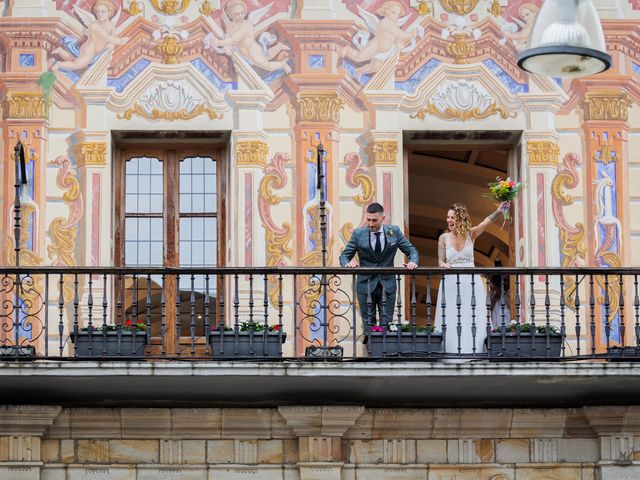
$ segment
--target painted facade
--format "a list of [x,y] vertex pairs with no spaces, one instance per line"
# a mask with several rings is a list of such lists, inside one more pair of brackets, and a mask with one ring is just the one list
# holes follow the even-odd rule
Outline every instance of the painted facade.
[[[513,0],[354,1],[350,0],[248,1],[98,0],[6,0],[0,20],[3,153],[1,221],[2,264],[13,265],[12,215],[13,191],[13,148],[18,138],[26,145],[30,201],[26,206],[21,265],[114,265],[114,209],[116,132],[216,132],[228,140],[221,154],[227,163],[225,264],[231,266],[320,266],[321,246],[317,203],[315,149],[320,142],[325,146],[328,195],[328,252],[333,266],[352,229],[360,225],[367,202],[382,202],[394,224],[406,225],[404,146],[419,138],[422,131],[468,131],[517,132],[508,171],[527,186],[514,207],[511,263],[520,266],[620,266],[640,265],[640,160],[633,156],[639,142],[640,58],[637,42],[640,11],[636,1],[597,2],[613,64],[609,73],[570,82],[524,74],[515,63],[541,2]],[[620,308],[614,303],[604,314],[615,326]],[[572,278],[566,278],[566,295],[572,295]]]

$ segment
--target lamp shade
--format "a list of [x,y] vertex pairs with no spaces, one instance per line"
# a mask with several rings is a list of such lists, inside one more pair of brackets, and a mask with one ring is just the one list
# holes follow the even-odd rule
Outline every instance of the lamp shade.
[[538,14],[528,40],[527,48],[518,55],[518,66],[527,71],[554,77],[575,77],[586,76],[606,71],[611,65],[611,58],[606,52],[604,37],[597,11],[591,0],[545,0]]

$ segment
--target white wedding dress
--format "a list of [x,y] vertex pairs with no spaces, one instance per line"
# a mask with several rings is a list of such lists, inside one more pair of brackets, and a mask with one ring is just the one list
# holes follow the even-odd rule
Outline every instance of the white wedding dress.
[[[487,320],[486,291],[485,284],[481,275],[463,274],[459,275],[449,274],[440,283],[436,308],[435,327],[439,332],[445,332],[443,328],[443,298],[445,303],[444,315],[446,325],[446,337],[444,343],[446,354],[464,354],[481,353],[485,351],[484,341],[487,335]],[[473,244],[472,239],[468,237],[461,251],[457,251],[449,242],[449,235],[445,235],[445,260],[452,268],[469,267],[475,267]],[[472,307],[472,291],[475,296],[475,307]],[[458,336],[458,318],[462,327]],[[458,278],[460,299],[458,299]],[[472,328],[475,324],[475,337]],[[443,283],[445,287],[443,293]]]

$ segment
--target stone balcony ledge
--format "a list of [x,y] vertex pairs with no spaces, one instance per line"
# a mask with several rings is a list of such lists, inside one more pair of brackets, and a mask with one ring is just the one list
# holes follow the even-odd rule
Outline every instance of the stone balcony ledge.
[[640,397],[640,364],[626,362],[604,363],[585,362],[563,363],[539,362],[517,363],[480,361],[461,364],[434,362],[399,361],[370,363],[360,362],[216,362],[74,361],[39,360],[32,362],[0,362],[0,380],[8,387],[3,395],[4,404],[41,404],[101,406],[222,406],[269,407],[285,405],[360,405],[371,407],[574,407],[589,405],[633,405]]

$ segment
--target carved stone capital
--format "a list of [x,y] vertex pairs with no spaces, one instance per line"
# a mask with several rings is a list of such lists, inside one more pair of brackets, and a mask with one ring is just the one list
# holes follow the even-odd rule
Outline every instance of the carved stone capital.
[[557,167],[559,159],[559,149],[558,145],[550,141],[529,141],[527,144],[527,153],[529,157],[529,163],[533,166],[548,166]]
[[585,121],[596,120],[604,120],[627,121],[628,117],[628,109],[632,102],[625,91],[619,94],[603,93],[593,93],[589,92],[585,94],[585,98],[582,105]]
[[298,104],[298,121],[312,121],[331,122],[338,123],[340,120],[340,110],[343,108],[344,102],[336,93],[326,92],[302,92],[298,94],[297,102]]
[[268,147],[265,142],[257,140],[244,140],[237,142],[235,147],[236,165],[246,167],[248,166],[265,168],[268,151]]
[[398,142],[394,140],[383,140],[379,141],[375,141],[370,144],[369,161],[369,166],[388,165],[397,165],[398,161],[397,157],[398,155]]
[[18,119],[42,119],[47,118],[48,112],[48,104],[45,102],[43,93],[33,92],[22,93],[14,92],[8,92],[5,98],[6,111],[5,112],[5,118]]
[[81,142],[78,146],[77,163],[78,167],[89,166],[106,166],[106,143],[102,142]]

